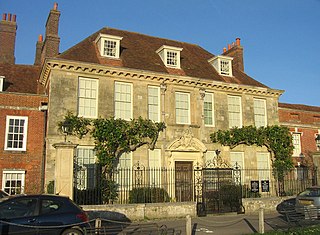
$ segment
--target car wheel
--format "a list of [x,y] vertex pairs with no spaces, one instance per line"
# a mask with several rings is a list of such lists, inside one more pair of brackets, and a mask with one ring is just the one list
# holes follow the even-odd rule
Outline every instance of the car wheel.
[[80,230],[73,228],[69,228],[71,229],[67,229],[64,231],[63,232],[61,235],[83,235],[83,234]]

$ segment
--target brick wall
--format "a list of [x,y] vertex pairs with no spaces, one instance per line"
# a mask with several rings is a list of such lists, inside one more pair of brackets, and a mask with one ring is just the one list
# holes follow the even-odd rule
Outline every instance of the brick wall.
[[[317,151],[316,146],[315,137],[316,133],[320,130],[320,107],[299,106],[287,104],[279,104],[279,120],[281,124],[288,127],[291,132],[301,133],[301,150],[305,157],[303,161],[304,165],[312,164],[312,154]],[[295,162],[302,159],[293,158]]]
[[[2,182],[3,170],[25,170],[25,193],[40,193],[42,190],[43,177],[42,172],[43,164],[44,142],[44,134],[45,130],[44,126],[45,120],[45,113],[39,110],[39,106],[43,103],[47,102],[47,98],[46,96],[0,93],[0,188],[3,188]],[[28,127],[27,136],[26,151],[10,151],[4,150],[5,145],[6,125],[6,115],[19,116],[28,116]]]

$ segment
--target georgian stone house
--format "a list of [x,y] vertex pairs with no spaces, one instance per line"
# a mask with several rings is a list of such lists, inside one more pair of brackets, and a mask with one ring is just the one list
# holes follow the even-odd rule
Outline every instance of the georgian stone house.
[[[164,121],[167,127],[160,135],[155,150],[151,151],[143,147],[132,153],[123,155],[120,160],[119,167],[131,167],[138,163],[146,167],[163,167],[177,169],[192,169],[197,165],[202,165],[216,157],[216,150],[220,151],[220,157],[231,166],[237,162],[242,168],[266,169],[271,167],[270,156],[266,148],[253,146],[239,146],[231,150],[227,147],[212,143],[209,137],[210,133],[222,129],[252,125],[258,126],[279,125],[278,112],[278,100],[283,91],[270,88],[247,75],[244,70],[243,51],[239,38],[219,55],[214,55],[197,45],[106,27],[89,36],[79,43],[55,57],[45,59],[39,80],[49,96],[48,109],[46,171],[46,182],[54,181],[62,171],[63,160],[56,160],[60,155],[56,144],[63,142],[64,137],[57,128],[57,124],[70,111],[79,116],[88,118],[109,117],[121,118],[127,120],[140,117],[149,118],[157,122]],[[87,169],[86,175],[90,174],[88,166],[95,163],[93,140],[88,137],[81,139],[67,135],[67,140],[74,144],[77,165]],[[54,29],[59,27],[56,19]],[[89,180],[83,184],[91,184]],[[192,177],[186,180],[192,181]]]
[[[75,167],[81,169],[83,178],[77,186],[82,190],[93,186],[94,182],[90,176],[95,173],[94,141],[88,137],[81,140],[71,136],[64,136],[58,129],[57,123],[62,120],[68,111],[87,118],[110,117],[122,118],[128,120],[141,116],[158,122],[163,120],[168,128],[160,134],[155,151],[151,151],[143,147],[132,153],[122,155],[119,168],[131,168],[137,165],[147,167],[183,170],[221,161],[232,167],[236,162],[244,169],[270,169],[272,160],[267,150],[261,147],[241,145],[233,149],[210,142],[209,134],[220,129],[225,130],[232,127],[278,125],[288,126],[293,133],[295,149],[293,158],[296,165],[309,166],[313,162],[319,167],[319,151],[316,147],[315,139],[319,132],[319,108],[302,105],[278,104],[278,100],[283,91],[270,88],[250,77],[244,71],[243,49],[239,39],[224,48],[221,55],[214,55],[197,45],[110,28],[103,28],[64,52],[60,54],[59,49],[60,38],[58,34],[60,13],[56,3],[48,16],[44,41],[41,35],[36,45],[36,53],[34,65],[16,65],[14,55],[16,28],[16,17],[12,15],[4,15],[0,25],[0,187],[12,193],[26,192],[42,192],[50,182],[55,182],[56,192],[65,191],[71,195]],[[175,174],[172,179],[179,177],[185,181],[193,182],[192,175]],[[271,175],[257,174],[256,179],[270,179]],[[243,183],[252,180],[251,176],[243,175]],[[153,181],[157,183],[161,177],[155,173]],[[71,190],[65,190],[66,185],[71,186]],[[126,181],[133,180],[128,177]]]

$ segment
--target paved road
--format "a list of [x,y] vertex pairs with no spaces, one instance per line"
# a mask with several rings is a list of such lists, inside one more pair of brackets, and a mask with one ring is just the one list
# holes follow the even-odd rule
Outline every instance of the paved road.
[[[192,235],[218,234],[221,235],[236,235],[251,234],[259,231],[259,215],[230,214],[228,215],[209,215],[205,217],[201,217],[191,218],[192,226]],[[286,226],[285,222],[284,222],[282,217],[277,213],[271,214],[265,214],[264,217],[265,221],[264,226],[265,231],[270,231],[277,227],[282,227]],[[165,225],[169,228],[173,228],[177,231],[180,231],[181,235],[186,235],[186,219],[174,219],[172,220],[162,220],[152,221],[160,225]]]
[[[224,215],[209,215],[205,217],[199,217],[191,218],[191,225],[192,235],[205,235],[209,234],[224,235],[244,235],[252,234],[259,231],[259,215],[233,214],[226,214]],[[126,221],[128,222],[116,222],[113,220],[102,219],[102,227],[107,228],[108,232],[107,234],[118,234],[122,232],[125,234],[146,234],[139,232],[148,230],[155,231],[164,225],[170,232],[174,229],[176,235],[186,235],[186,230],[187,218],[182,218],[180,219],[156,220],[151,221],[135,222]],[[269,214],[264,214],[264,231],[270,231],[280,227],[283,228],[287,226],[283,219],[283,217],[277,213],[273,213]],[[149,235],[153,233],[145,233]]]

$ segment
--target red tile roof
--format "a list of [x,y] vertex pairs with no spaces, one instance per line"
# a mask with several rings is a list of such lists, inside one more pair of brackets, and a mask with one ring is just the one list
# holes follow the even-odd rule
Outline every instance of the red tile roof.
[[39,79],[40,71],[40,66],[26,65],[1,64],[0,65],[0,76],[5,76],[4,90],[2,91],[10,92],[29,93],[36,94],[37,92],[37,80]]
[[[110,28],[103,28],[85,39],[81,42],[59,55],[58,58],[91,63],[106,64],[104,65],[123,67],[162,73],[167,74],[185,75],[187,76],[211,80],[237,84],[248,85],[262,87],[268,87],[263,84],[255,80],[241,71],[233,67],[233,77],[220,76],[208,61],[209,59],[215,56],[197,45],[166,39]],[[120,60],[108,59],[101,57],[94,41],[100,33],[123,37],[121,41],[121,45]],[[164,45],[183,48],[181,52],[181,69],[169,69],[165,66],[160,57],[155,51]]]
[[283,108],[292,109],[303,111],[318,112],[320,112],[320,107],[316,106],[311,106],[300,104],[295,104],[283,103],[279,103],[278,106],[279,108]]

